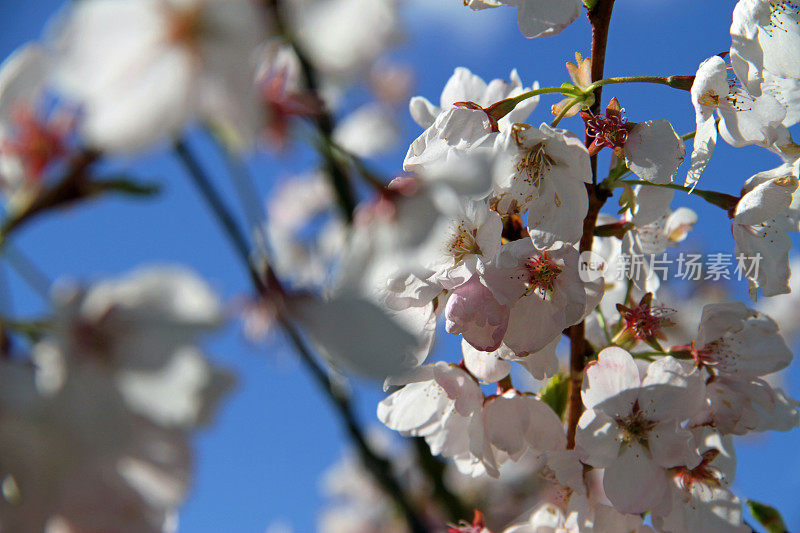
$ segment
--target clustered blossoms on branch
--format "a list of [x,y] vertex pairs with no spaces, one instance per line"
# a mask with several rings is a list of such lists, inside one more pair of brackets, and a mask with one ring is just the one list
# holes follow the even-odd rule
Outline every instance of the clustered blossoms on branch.
[[[524,37],[555,36],[587,10],[593,33],[592,54],[565,64],[570,80],[557,87],[526,86],[518,72],[488,82],[463,67],[456,68],[436,104],[421,96],[410,98],[410,114],[421,129],[393,180],[382,181],[369,160],[398,141],[397,104],[408,100],[409,76],[402,66],[380,61],[383,51],[398,39],[399,4],[391,0],[85,0],[66,7],[41,41],[22,46],[0,66],[0,185],[5,207],[0,247],[29,219],[53,208],[112,192],[146,195],[154,190],[132,180],[100,177],[99,159],[136,154],[170,143],[234,246],[252,284],[242,312],[248,337],[261,340],[273,327],[284,332],[341,417],[358,453],[329,478],[328,490],[350,502],[326,513],[321,530],[483,533],[570,532],[745,532],[742,501],[731,489],[736,469],[733,436],[798,427],[800,406],[772,378],[791,363],[790,336],[763,312],[740,303],[681,300],[660,283],[657,257],[683,241],[699,219],[694,210],[672,206],[676,190],[699,196],[731,219],[736,255],[752,298],[790,293],[789,233],[800,231],[800,149],[787,129],[800,121],[800,6],[790,1],[740,0],[733,11],[730,52],[705,59],[694,76],[602,76],[612,0],[463,0],[473,10],[513,5]],[[209,362],[197,346],[198,337],[223,323],[223,310],[207,284],[183,269],[159,268],[96,284],[55,286],[50,319],[31,324],[0,315],[0,528],[12,531],[173,531],[191,479],[190,438],[210,417],[234,379]],[[300,130],[319,152],[319,168],[282,185],[263,209],[243,159],[256,148],[286,149]],[[698,129],[681,138],[667,119],[624,108],[615,96],[602,110],[600,93],[620,84],[649,82],[689,91]],[[745,179],[737,196],[696,187],[720,137],[734,147],[757,145],[777,154],[781,165]],[[381,380],[389,393],[376,410],[382,424],[413,440],[416,456],[385,461],[393,446],[365,435],[357,421],[342,371]],[[224,156],[249,228],[244,232],[182,135],[196,124],[205,128]],[[438,360],[431,356],[438,325],[460,338],[460,354]],[[342,118],[348,89],[369,87],[370,101]],[[675,183],[692,137],[691,163],[683,185]],[[559,127],[563,118],[578,116],[584,124],[574,132]],[[610,156],[608,175],[598,175],[598,155]],[[359,202],[357,178],[375,194]],[[601,212],[617,191],[620,210]],[[558,100],[543,112],[537,104],[550,95]],[[569,338],[568,372],[559,359]],[[466,521],[467,502],[481,509]]]

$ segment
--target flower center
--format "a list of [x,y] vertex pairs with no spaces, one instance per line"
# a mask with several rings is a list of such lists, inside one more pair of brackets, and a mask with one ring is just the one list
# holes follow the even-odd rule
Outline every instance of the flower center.
[[647,293],[636,307],[628,308],[618,303],[617,307],[625,323],[624,330],[630,337],[639,340],[652,340],[656,338],[663,338],[661,331],[663,327],[667,327],[673,325],[672,320],[668,317],[675,311],[664,307],[652,307],[652,293]]
[[599,148],[607,147],[612,148],[620,148],[627,142],[628,136],[631,126],[627,124],[627,119],[619,114],[609,114],[607,115],[593,115],[586,119],[586,132],[587,136],[594,138],[596,146]]
[[528,278],[526,282],[529,292],[538,291],[545,293],[552,292],[555,287],[555,283],[558,277],[562,273],[563,268],[552,260],[547,252],[543,252],[539,257],[528,259],[525,264],[525,268]]
[[517,173],[528,183],[537,190],[541,185],[545,175],[556,163],[554,159],[547,154],[543,143],[539,143],[528,149],[521,154],[516,166]]
[[67,123],[50,122],[42,120],[28,107],[23,107],[13,112],[14,128],[13,137],[0,145],[0,151],[7,153],[19,158],[24,169],[27,179],[36,182],[40,182],[47,167],[62,157],[66,155],[67,151],[65,138],[71,125]]
[[476,239],[477,229],[468,230],[464,221],[457,223],[454,229],[453,234],[448,244],[448,248],[449,254],[453,257],[456,264],[460,262],[466,256],[472,254],[480,254],[481,251]]
[[618,419],[617,422],[622,432],[622,439],[625,444],[629,444],[635,442],[644,447],[648,447],[648,436],[658,423],[645,418],[642,412],[639,408],[638,401],[634,405],[632,414],[624,419]]
[[719,105],[720,100],[720,96],[710,89],[702,94],[698,100],[699,103],[703,105],[715,107]]

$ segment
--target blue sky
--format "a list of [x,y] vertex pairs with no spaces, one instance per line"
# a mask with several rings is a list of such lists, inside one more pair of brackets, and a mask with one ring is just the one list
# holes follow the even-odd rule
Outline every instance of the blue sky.
[[[215,423],[197,438],[197,474],[195,486],[181,514],[182,530],[194,532],[259,532],[275,520],[285,520],[300,532],[313,531],[321,500],[318,487],[319,474],[336,460],[344,448],[343,433],[329,406],[283,346],[248,347],[234,324],[206,344],[216,360],[238,371],[241,381]],[[145,263],[176,262],[192,266],[229,300],[245,293],[248,284],[230,248],[170,152],[157,151],[134,161],[119,162],[137,176],[162,182],[165,192],[152,202],[110,199],[42,218],[23,230],[14,242],[51,278],[66,275],[89,279],[122,273]],[[466,66],[484,78],[505,77],[516,67],[526,85],[537,79],[544,86],[565,82],[564,62],[572,59],[576,50],[588,55],[589,27],[583,18],[553,39],[526,40],[518,33],[513,9],[497,9],[474,13],[461,6],[461,0],[412,0],[405,9],[406,37],[391,56],[416,68],[416,92],[436,102],[442,87],[456,66]],[[730,0],[617,0],[606,62],[606,76],[640,74],[692,74],[703,59],[729,48]],[[800,528],[800,509],[796,504],[800,486],[800,431],[739,441],[739,495],[775,505],[783,512],[790,529]],[[687,93],[660,86],[618,86],[604,92],[604,101],[616,94],[633,121],[667,117],[680,134],[694,130],[694,116]],[[0,2],[0,56],[4,57],[22,43],[39,37],[46,21],[62,2],[6,0]],[[736,194],[747,176],[777,165],[777,159],[762,150],[719,146],[701,186]],[[696,199],[676,197],[676,204],[695,208],[703,218],[692,239],[709,251],[733,251],[729,222],[721,211],[708,208]],[[264,153],[254,157],[251,165],[262,195],[309,159],[303,151],[276,158]],[[38,297],[3,267],[2,274],[8,278],[15,312],[34,315],[44,309]],[[378,384],[357,384],[360,417],[366,425],[377,424],[374,407],[381,396]],[[233,202],[220,161],[203,136],[196,133],[189,138]],[[374,163],[388,174],[399,170],[405,150],[403,146]],[[533,124],[549,119],[550,100],[545,99],[530,120]],[[403,137],[407,145],[419,133],[416,126],[405,116]],[[789,391],[799,396],[797,363],[787,377]],[[579,130],[578,119],[567,119],[561,126]],[[456,346],[452,338],[440,346],[446,350]]]

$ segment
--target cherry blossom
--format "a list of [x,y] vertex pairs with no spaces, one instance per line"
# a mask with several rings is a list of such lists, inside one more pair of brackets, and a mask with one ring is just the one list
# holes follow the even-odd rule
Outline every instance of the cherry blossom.
[[51,59],[43,48],[36,44],[26,44],[6,59],[0,67],[0,192],[4,196],[7,209],[13,212],[20,212],[34,199],[44,185],[45,176],[65,160],[70,151],[69,136],[73,121],[69,114],[62,110],[47,114],[43,112],[43,102],[52,66]]
[[[405,2],[390,0],[87,0],[65,6],[40,43],[26,43],[0,65],[0,255],[34,290],[45,284],[17,231],[32,219],[112,193],[145,196],[130,157],[169,143],[244,266],[226,305],[204,279],[182,267],[155,267],[89,283],[58,281],[41,316],[22,317],[5,301],[0,305],[0,529],[12,531],[174,531],[192,480],[192,440],[209,425],[237,380],[205,353],[201,341],[224,324],[230,308],[243,318],[245,335],[258,344],[278,338],[297,353],[356,445],[323,479],[324,495],[336,502],[317,515],[322,532],[583,533],[746,532],[741,498],[732,491],[736,470],[733,437],[800,426],[800,403],[785,392],[781,374],[791,365],[795,326],[790,234],[800,231],[800,148],[788,129],[800,122],[800,6],[789,0],[740,0],[732,6],[731,52],[710,56],[694,72],[638,72],[611,58],[614,0],[462,0],[473,11],[508,6],[525,38],[557,35],[585,12],[593,40],[561,51],[569,62],[558,78],[540,70],[552,61],[532,51],[523,74],[549,82],[524,84],[516,68],[504,79],[487,80],[457,65],[435,101],[410,94],[415,76],[425,85],[442,73],[416,73],[387,52],[404,37]],[[781,165],[749,177],[731,168],[721,191],[696,187],[720,137],[733,149],[779,156]],[[733,248],[708,256],[705,271],[691,255],[673,259],[666,253],[707,222],[701,207],[731,226]],[[383,381],[385,396],[377,405],[380,433],[366,431],[352,377]],[[665,117],[668,108],[644,93],[654,88],[688,92],[683,116]],[[517,61],[520,50],[503,47],[470,29],[461,33],[498,54],[493,67]],[[750,309],[731,297],[728,280],[746,278],[751,298],[785,296]],[[405,102],[420,131],[403,146],[400,114]],[[264,158],[287,165],[285,183],[259,171]],[[630,86],[642,94],[628,115],[618,99]],[[674,183],[693,136],[691,163],[683,186]],[[682,137],[675,131],[693,112],[697,130]],[[543,99],[552,123],[529,119]],[[412,3],[412,19],[433,8],[431,1]],[[220,152],[190,149],[197,138]],[[263,209],[258,191],[273,188]],[[729,256],[727,275],[716,269]]]
[[[293,0],[288,3],[292,25],[296,28],[304,49],[308,51],[312,60],[317,68],[334,79],[347,78],[352,76],[375,60],[386,48],[400,38],[398,4],[397,0]],[[360,24],[354,25],[353,20],[358,20]]]
[[690,209],[682,207],[674,211],[665,206],[660,199],[650,196],[649,198],[662,206],[661,215],[651,222],[643,223],[636,220],[642,212],[646,222],[657,212],[642,210],[653,205],[641,204],[633,218],[634,223],[642,224],[624,233],[621,246],[623,266],[627,276],[642,291],[655,293],[660,285],[660,279],[653,267],[658,255],[665,253],[666,248],[675,246],[686,238],[689,232],[697,221],[697,214]]
[[[388,427],[404,434],[425,437],[432,453],[452,458],[460,471],[475,476],[485,473],[498,477],[499,466],[508,460],[517,461],[531,448],[536,453],[556,452],[564,449],[566,443],[561,423],[551,408],[530,394],[520,393],[513,389],[485,398],[477,382],[468,372],[457,366],[441,362],[418,369],[408,376],[409,383],[379,403],[378,416]],[[556,453],[553,464],[560,458]]]
[[511,306],[510,318],[503,342],[519,356],[539,351],[560,335],[563,329],[581,320],[587,309],[587,291],[578,274],[578,253],[574,248],[562,242],[551,244],[536,243],[531,239],[523,239],[503,245],[494,261],[485,265],[481,276],[500,304]]
[[[423,97],[413,97],[410,102],[410,112],[415,121],[426,129],[410,146],[403,165],[406,171],[418,171],[435,162],[491,144],[499,131],[508,131],[513,123],[525,120],[538,104],[538,96],[526,99],[498,121],[484,109],[498,102],[521,94],[531,89],[524,87],[516,71],[511,72],[509,82],[497,78],[488,83],[465,68],[457,68],[443,89],[438,107]],[[533,88],[538,88],[538,84],[534,84]]]
[[499,210],[505,210],[502,204],[513,202],[520,207],[521,212],[528,212],[527,227],[551,234],[554,239],[570,242],[576,242],[582,230],[582,221],[588,208],[588,199],[584,184],[590,181],[589,153],[581,140],[570,132],[543,124],[538,129],[526,124],[517,124],[496,140],[496,148],[503,154],[496,181],[501,204]]
[[789,1],[744,0],[737,3],[734,9],[731,30],[731,55],[733,63],[748,88],[756,88],[767,80],[770,75],[785,79],[800,79],[800,65],[792,52],[800,48],[800,31],[800,11],[795,3]]
[[719,131],[725,141],[737,147],[753,144],[769,147],[777,143],[785,143],[788,132],[783,124],[787,111],[785,106],[771,94],[765,93],[755,96],[729,80],[726,63],[720,56],[714,56],[701,63],[691,90],[693,104],[696,114],[696,132],[691,160],[692,164],[686,179],[686,185],[694,185],[699,179],[707,165],[716,144],[717,132],[715,113],[720,116]]
[[672,507],[669,513],[664,516],[654,516],[653,521],[660,531],[672,533],[687,533],[695,531],[747,533],[751,529],[743,523],[742,502],[728,490],[735,476],[736,461],[731,437],[724,438],[708,429],[695,431],[698,449],[703,459],[695,468],[679,467],[673,469]]
[[250,144],[260,126],[252,57],[266,34],[265,19],[248,0],[221,2],[217,0],[168,1],[152,0],[90,0],[71,7],[53,39],[57,54],[57,85],[64,94],[82,105],[85,114],[81,129],[88,144],[101,150],[130,153],[145,148],[169,136],[177,135],[186,122],[193,119],[207,119],[224,128],[241,144]]
[[679,466],[694,467],[701,461],[692,443],[691,434],[680,426],[681,422],[694,415],[702,406],[703,382],[699,372],[689,373],[675,358],[667,357],[650,364],[644,378],[640,378],[639,370],[630,354],[623,349],[612,347],[600,352],[597,362],[587,368],[582,393],[586,409],[579,422],[576,442],[585,455],[584,462],[592,466],[605,468],[603,483],[606,495],[619,512],[639,513],[659,507],[668,495],[667,469]]
[[789,274],[788,256],[791,245],[788,233],[800,230],[795,198],[798,184],[796,165],[785,164],[774,169],[754,175],[745,182],[741,197],[734,210],[732,234],[736,242],[735,249],[737,256],[741,256],[742,269],[746,273],[749,284],[751,297],[755,298],[759,287],[765,296],[772,296],[789,292],[788,282]]
[[[3,383],[0,401],[4,415],[0,441],[4,462],[5,487],[13,486],[11,501],[2,499],[2,527],[14,530],[45,530],[60,525],[71,530],[96,530],[112,528],[121,531],[162,531],[175,521],[176,508],[186,496],[190,474],[191,455],[186,438],[179,432],[162,428],[130,412],[112,381],[104,376],[101,369],[85,367],[73,370],[57,390],[39,388],[31,369],[5,362],[0,367],[0,379]],[[95,509],[92,513],[85,513],[86,508]]]
[[209,287],[192,273],[178,269],[157,268],[136,272],[124,279],[100,282],[86,289],[75,286],[64,287],[55,293],[56,306],[58,310],[56,336],[49,341],[57,348],[41,351],[34,356],[45,366],[50,365],[49,375],[69,375],[71,369],[84,367],[99,368],[109,372],[130,409],[166,427],[191,427],[208,422],[215,404],[232,385],[232,376],[210,364],[195,345],[199,336],[218,327],[222,320],[219,302]]
[[797,402],[788,397],[780,390],[775,390],[761,378],[787,367],[793,357],[778,329],[777,325],[768,317],[747,308],[740,302],[721,304],[711,304],[704,307],[696,341],[690,349],[698,364],[706,367],[709,374],[707,389],[708,403],[703,412],[697,415],[695,423],[710,421],[722,432],[740,434],[754,430],[778,429],[787,430],[798,425]]

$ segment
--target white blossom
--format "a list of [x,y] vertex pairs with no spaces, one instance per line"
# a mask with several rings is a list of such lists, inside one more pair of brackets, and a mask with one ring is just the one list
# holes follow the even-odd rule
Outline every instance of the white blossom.
[[560,336],[563,329],[582,320],[587,308],[587,289],[578,272],[578,253],[572,246],[558,241],[553,244],[535,242],[531,239],[521,239],[503,245],[494,261],[485,265],[481,276],[499,303],[510,306],[510,318],[503,342],[519,356],[538,351]]
[[152,268],[136,272],[124,279],[99,282],[85,289],[72,285],[56,291],[54,297],[57,308],[56,335],[49,341],[57,347],[34,355],[57,368],[48,370],[49,374],[59,373],[68,376],[72,369],[84,367],[101,368],[109,373],[130,409],[163,426],[189,428],[207,422],[217,401],[232,387],[232,376],[209,363],[195,345],[200,335],[217,328],[223,319],[220,305],[210,288],[194,274],[178,268]]
[[48,173],[66,156],[68,148],[68,134],[73,122],[72,117],[61,109],[53,113],[44,113],[43,102],[52,66],[52,60],[41,45],[30,43],[19,48],[0,65],[0,193],[4,197],[6,209],[11,212],[19,212],[29,205],[44,185]]
[[600,352],[597,362],[588,366],[585,372],[582,395],[586,410],[579,420],[576,442],[585,456],[584,462],[592,466],[605,468],[603,483],[606,495],[619,512],[639,513],[659,507],[668,495],[668,478],[666,469],[679,466],[695,467],[700,460],[694,447],[690,433],[681,427],[681,422],[694,415],[702,407],[703,393],[703,380],[698,372],[688,373],[676,359],[667,357],[650,364],[644,378],[640,378],[639,370],[630,354],[621,348],[611,347]]
[[104,151],[131,153],[143,149],[164,138],[179,135],[185,123],[193,119],[206,119],[224,129],[241,145],[251,144],[260,126],[260,115],[256,95],[254,54],[266,34],[266,18],[250,0],[221,1],[217,0],[90,0],[69,6],[54,35],[58,66],[56,82],[65,95],[82,105],[84,112],[82,131],[88,144]]
[[763,93],[756,97],[729,80],[725,61],[717,56],[712,56],[700,65],[691,89],[692,100],[696,115],[696,131],[691,159],[692,164],[686,179],[686,186],[694,185],[698,181],[709,161],[715,147],[717,136],[716,114],[720,116],[719,131],[725,141],[736,147],[756,144],[766,147],[786,142],[788,134],[783,122],[786,117],[786,107],[771,94]]
[[[512,124],[526,119],[538,103],[538,97],[527,98],[499,120],[492,118],[485,110],[495,103],[521,94],[531,89],[524,87],[516,71],[510,73],[510,82],[496,79],[488,83],[461,66],[456,70],[443,89],[438,107],[423,97],[412,97],[410,104],[411,115],[418,124],[426,129],[410,146],[403,165],[405,171],[419,171],[434,163],[480,148],[489,148],[499,132],[509,130]],[[533,88],[538,88],[538,84],[534,83]]]
[[512,202],[519,206],[520,212],[528,212],[527,224],[530,229],[548,233],[555,239],[567,242],[577,242],[582,230],[583,219],[588,209],[588,196],[584,185],[592,180],[589,154],[582,140],[570,132],[543,124],[538,128],[523,124],[516,124],[497,139],[495,149],[500,151],[501,157],[497,170],[496,194],[500,199],[499,210],[505,211],[504,203]]
[[742,269],[746,274],[749,284],[751,297],[755,298],[759,287],[765,296],[772,296],[789,292],[788,282],[790,274],[788,260],[789,251],[791,244],[788,232],[795,232],[799,230],[796,204],[800,196],[796,195],[798,184],[796,165],[785,164],[774,169],[754,175],[744,185],[741,198],[735,207],[732,232],[736,243],[735,250],[737,257],[741,256]]
[[736,460],[731,437],[722,437],[708,429],[695,430],[696,439],[699,445],[698,450],[702,457],[700,464],[693,468],[680,467],[673,470],[672,477],[672,501],[671,510],[663,516],[654,515],[653,521],[660,531],[671,533],[687,533],[698,531],[713,533],[746,533],[751,529],[743,523],[742,503],[729,489],[735,477]]

